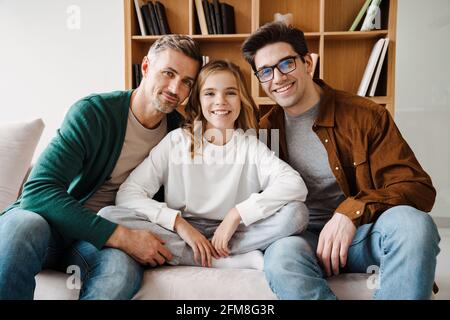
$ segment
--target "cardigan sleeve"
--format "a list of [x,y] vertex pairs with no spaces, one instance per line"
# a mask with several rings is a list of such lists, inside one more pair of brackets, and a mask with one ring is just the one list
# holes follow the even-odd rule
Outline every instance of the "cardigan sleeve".
[[80,202],[68,193],[71,183],[81,171],[85,160],[94,147],[94,136],[100,141],[95,111],[90,108],[89,100],[80,100],[71,107],[56,135],[37,161],[24,188],[20,203],[20,208],[40,214],[65,237],[88,241],[99,249],[104,245],[114,231],[117,225],[97,215],[92,211],[82,206]]

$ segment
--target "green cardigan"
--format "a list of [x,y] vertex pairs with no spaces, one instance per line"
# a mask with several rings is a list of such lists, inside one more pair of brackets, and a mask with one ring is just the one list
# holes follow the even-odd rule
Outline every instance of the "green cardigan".
[[[82,206],[99,188],[110,176],[115,166],[121,151],[125,136],[129,109],[132,91],[116,91],[111,93],[91,95],[76,102],[69,110],[60,129],[36,163],[24,187],[21,197],[7,211],[13,208],[20,208],[40,214],[66,239],[76,239],[88,241],[100,249],[113,233],[117,225],[99,216],[94,212]],[[176,111],[168,115],[168,129],[172,130],[179,126],[181,117]]]

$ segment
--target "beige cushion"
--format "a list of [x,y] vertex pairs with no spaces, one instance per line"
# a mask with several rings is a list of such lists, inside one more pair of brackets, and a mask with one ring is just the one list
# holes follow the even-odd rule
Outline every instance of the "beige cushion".
[[0,209],[0,213],[8,206],[16,200],[24,178],[30,165],[34,152],[45,125],[41,119],[37,119],[29,122],[12,123],[0,124]]
[[[262,271],[245,269],[221,269],[181,266],[167,266],[145,271],[142,287],[133,299],[140,300],[168,300],[172,299],[185,300],[271,300],[276,299],[269,287]],[[44,269],[36,278],[37,282],[34,299],[40,300],[57,299],[55,300],[77,299],[80,290],[69,289],[66,284],[68,280],[70,285],[70,275]],[[330,287],[340,300],[350,299],[354,300],[371,299],[373,292],[367,284],[370,274],[342,274],[328,280]]]

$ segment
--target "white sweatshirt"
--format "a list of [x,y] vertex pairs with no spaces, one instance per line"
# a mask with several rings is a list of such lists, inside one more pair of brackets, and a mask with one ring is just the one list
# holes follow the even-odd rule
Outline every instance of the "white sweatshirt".
[[[218,146],[203,140],[203,156],[199,155],[202,149],[197,149],[197,154],[192,160],[190,154],[190,138],[181,128],[171,132],[155,147],[151,151],[148,157],[135,169],[121,186],[116,197],[116,205],[132,209],[147,216],[150,221],[170,230],[174,230],[175,217],[179,214],[188,217],[197,217],[216,220],[222,220],[231,209],[236,207],[240,214],[243,222],[247,226],[276,212],[287,203],[293,201],[306,201],[307,189],[303,180],[297,172],[279,158],[254,136],[245,135],[242,131],[236,129],[231,140],[225,146]],[[162,184],[164,186],[166,203],[158,202],[152,199]]]

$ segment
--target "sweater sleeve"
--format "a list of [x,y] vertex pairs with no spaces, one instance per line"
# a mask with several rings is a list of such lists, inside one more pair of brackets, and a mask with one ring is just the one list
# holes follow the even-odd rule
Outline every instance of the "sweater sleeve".
[[55,228],[63,235],[70,238],[88,241],[100,249],[113,233],[117,225],[97,215],[92,211],[83,207],[78,200],[71,196],[68,192],[71,183],[81,171],[85,160],[93,149],[93,140],[90,136],[98,136],[95,114],[87,100],[81,100],[71,107],[55,137],[37,161],[24,188],[20,203],[21,208],[40,214]]
[[341,203],[335,211],[348,216],[357,225],[368,223],[375,221],[378,215],[391,207],[401,205],[409,205],[426,212],[431,211],[436,197],[436,192],[429,176],[420,165],[410,147],[403,138],[394,121],[387,110],[383,110],[379,118],[375,123],[369,134],[370,147],[368,151],[368,160],[370,164],[371,176],[374,183],[374,189],[363,189],[354,196],[348,198]]
[[298,172],[276,156],[274,152],[269,150],[266,145],[255,138],[251,149],[252,154],[250,159],[256,166],[260,185],[262,192],[251,194],[248,199],[235,206],[240,214],[243,222],[247,226],[259,220],[266,218],[275,213],[286,204],[292,201],[306,201],[307,189],[305,184]]
[[173,231],[176,217],[181,212],[168,208],[166,203],[156,201],[152,199],[166,179],[168,171],[170,158],[172,134],[169,133],[159,144],[152,149],[148,157],[138,166],[134,169],[126,180],[120,187],[116,197],[116,205],[134,210],[148,217],[149,221],[157,224],[165,228]]

